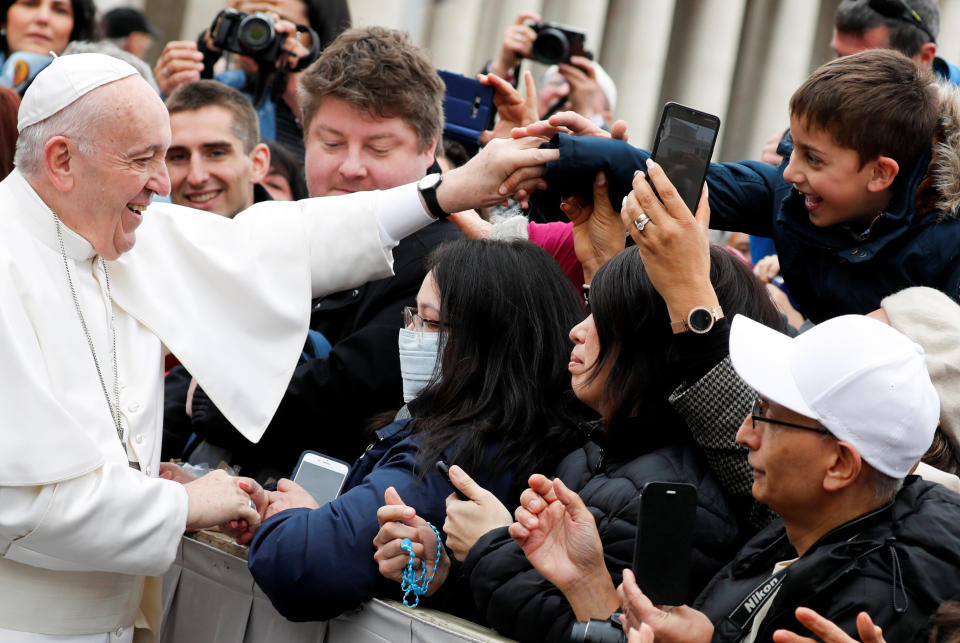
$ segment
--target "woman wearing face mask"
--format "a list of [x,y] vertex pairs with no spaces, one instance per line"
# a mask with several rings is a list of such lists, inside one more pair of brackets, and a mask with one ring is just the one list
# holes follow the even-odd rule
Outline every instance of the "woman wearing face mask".
[[[459,474],[453,480],[472,497],[470,501],[451,499],[447,504],[446,545],[463,564],[460,574],[469,587],[480,618],[503,634],[521,641],[569,640],[573,623],[591,618],[604,619],[619,607],[613,589],[625,567],[632,566],[639,493],[645,483],[653,481],[691,483],[699,488],[687,598],[695,597],[715,572],[732,557],[745,535],[734,507],[726,496],[687,426],[670,405],[670,395],[685,379],[700,379],[703,364],[715,365],[717,346],[726,347],[727,318],[740,313],[779,329],[782,321],[762,286],[743,262],[721,247],[709,247],[706,235],[707,201],[704,197],[696,222],[677,197],[674,216],[691,224],[680,234],[692,249],[685,253],[661,250],[674,274],[705,276],[713,286],[708,299],[697,299],[689,306],[712,306],[723,314],[703,335],[671,325],[672,315],[635,247],[620,252],[593,274],[590,291],[591,315],[569,331],[574,345],[569,367],[575,395],[601,416],[589,425],[591,440],[565,457],[556,470],[556,482],[539,475],[530,478],[546,520],[566,536],[566,551],[572,559],[581,551],[571,535],[579,532],[565,516],[562,523],[548,521],[557,514],[544,508],[560,505],[546,489],[567,488],[579,493],[584,505],[576,518],[595,523],[602,549],[600,562],[574,570],[555,563],[563,536],[513,541],[507,528],[514,519],[492,499],[476,492]],[[388,570],[397,563],[397,522],[385,522],[378,539],[382,544],[377,556]],[[598,248],[582,237],[575,244],[579,261],[589,267]],[[654,180],[662,196],[672,189],[659,169]],[[421,526],[411,538],[423,543],[430,537]],[[522,509],[517,510],[518,521],[531,502],[529,489]],[[595,205],[607,202],[594,196]],[[707,336],[712,350],[702,343]]]
[[408,311],[399,342],[405,394],[412,419],[396,421],[376,432],[375,440],[349,472],[341,496],[318,509],[308,494],[291,482],[282,480],[250,549],[249,566],[258,583],[281,613],[293,620],[326,620],[378,594],[400,599],[399,586],[379,576],[373,542],[379,528],[378,509],[385,503],[406,503],[439,528],[444,522],[445,500],[452,488],[433,466],[440,458],[473,473],[502,502],[513,506],[532,471],[551,470],[562,456],[581,442],[575,427],[582,409],[571,391],[567,372],[568,350],[567,329],[583,317],[580,301],[560,268],[545,251],[527,242],[459,240],[440,247],[429,257],[427,276],[417,298],[417,309]]
[[94,20],[96,9],[93,0],[0,0],[0,85],[12,88],[22,95],[32,80],[52,59],[52,54],[60,55],[71,40],[92,40],[94,33]]

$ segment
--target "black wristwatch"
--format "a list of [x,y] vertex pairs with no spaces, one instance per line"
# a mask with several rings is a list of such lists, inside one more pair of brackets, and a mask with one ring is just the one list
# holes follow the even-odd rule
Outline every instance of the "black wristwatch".
[[439,220],[445,220],[450,214],[442,209],[438,201],[436,193],[438,188],[442,181],[442,174],[438,173],[433,173],[425,176],[418,182],[417,187],[426,208],[430,215]]
[[718,307],[714,307],[708,308],[701,306],[692,309],[688,314],[687,319],[670,322],[674,333],[690,331],[699,334],[704,334],[710,331],[717,320],[723,317],[723,311]]

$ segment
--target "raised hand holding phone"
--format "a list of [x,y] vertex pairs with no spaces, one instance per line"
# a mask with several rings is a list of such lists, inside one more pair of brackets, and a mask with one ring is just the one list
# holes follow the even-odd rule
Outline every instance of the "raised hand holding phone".
[[[643,172],[634,177],[632,192],[624,199],[621,214],[622,222],[636,243],[651,281],[666,303],[672,322],[683,319],[696,307],[719,308],[719,303],[710,281],[709,204],[706,184],[694,217],[660,165],[648,160],[647,173],[652,183],[658,190],[660,198],[654,193]],[[636,222],[648,219],[641,230]]]
[[691,212],[696,210],[709,166],[721,122],[718,117],[674,102],[669,102],[664,106],[651,158],[662,167],[687,207]]

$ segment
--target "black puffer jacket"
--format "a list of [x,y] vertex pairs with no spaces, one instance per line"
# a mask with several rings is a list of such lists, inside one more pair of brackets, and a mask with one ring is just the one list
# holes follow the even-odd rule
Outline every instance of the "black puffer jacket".
[[[680,419],[669,409],[663,409],[655,418],[648,414],[640,421],[633,421],[608,435],[593,430],[590,443],[566,456],[556,472],[566,485],[579,494],[595,518],[604,547],[605,563],[615,584],[619,584],[623,569],[632,565],[639,492],[646,482],[656,481],[693,483],[699,489],[689,594],[694,597],[714,574],[732,558],[741,542],[739,529],[723,494]],[[499,632],[522,641],[567,641],[576,617],[562,593],[534,569],[503,528],[488,532],[470,550],[464,566],[480,615]]]
[[[769,641],[776,629],[785,628],[806,636],[813,636],[793,617],[796,606],[807,606],[833,621],[851,636],[856,636],[856,615],[865,610],[883,630],[886,641],[927,641],[926,629],[929,617],[941,602],[960,594],[960,496],[940,485],[909,476],[893,503],[840,526],[821,537],[802,557],[790,565],[755,641]],[[694,606],[707,614],[716,627],[713,641],[739,641],[743,635],[728,616],[768,578],[777,562],[797,557],[787,538],[782,521],[778,520],[756,535],[704,590]]]

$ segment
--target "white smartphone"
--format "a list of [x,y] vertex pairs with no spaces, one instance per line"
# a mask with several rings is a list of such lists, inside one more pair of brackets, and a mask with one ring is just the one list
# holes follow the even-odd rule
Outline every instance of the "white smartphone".
[[308,491],[321,506],[338,496],[350,467],[344,462],[324,455],[317,452],[307,450],[303,452],[294,472],[292,480]]

